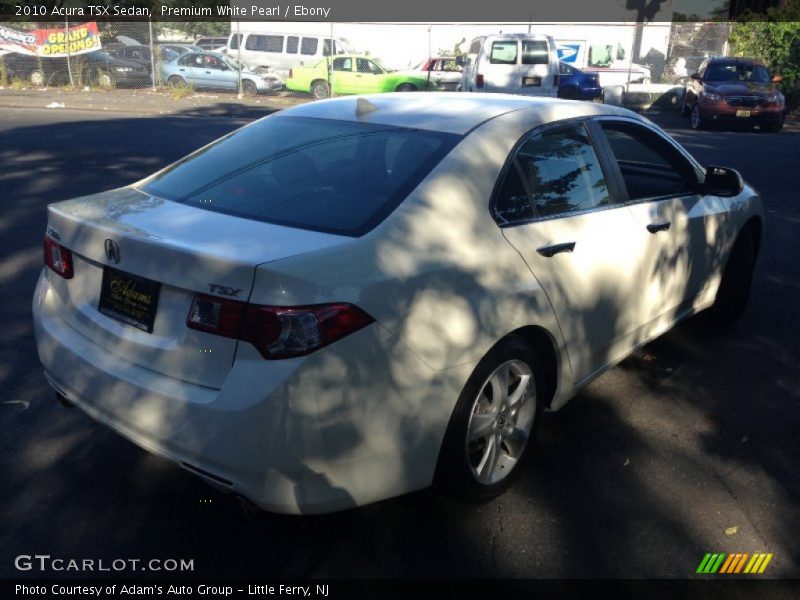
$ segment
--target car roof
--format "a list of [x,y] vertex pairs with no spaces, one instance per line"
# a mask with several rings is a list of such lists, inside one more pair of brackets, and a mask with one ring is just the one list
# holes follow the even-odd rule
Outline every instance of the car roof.
[[[513,111],[542,109],[549,114],[554,107],[563,107],[563,119],[604,114],[641,118],[634,113],[622,108],[599,104],[540,97],[529,97],[507,94],[475,94],[444,92],[395,92],[355,97],[351,96],[307,103],[284,110],[281,114],[305,117],[368,122],[393,126],[415,128],[464,135],[484,123],[496,117]],[[358,97],[369,103],[358,113]]]
[[709,64],[714,63],[737,64],[752,64],[756,65],[765,66],[763,62],[755,58],[745,57],[714,57],[709,59]]

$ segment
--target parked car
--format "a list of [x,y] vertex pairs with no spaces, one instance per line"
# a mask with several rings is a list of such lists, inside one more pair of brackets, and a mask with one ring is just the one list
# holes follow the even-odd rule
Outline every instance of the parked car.
[[162,43],[158,46],[170,50],[180,55],[184,54],[188,52],[200,52],[203,50],[195,45],[187,44]]
[[558,86],[558,97],[567,99],[588,100],[601,99],[603,96],[603,89],[599,82],[599,76],[594,73],[585,73],[579,69],[561,61],[560,66]]
[[660,128],[629,110],[603,105],[517,95],[377,94],[302,104],[276,113],[228,135],[137,184],[48,206],[43,269],[32,301],[38,356],[57,395],[146,449],[164,456],[209,482],[278,512],[307,513],[340,510],[421,489],[436,481],[454,493],[481,499],[499,494],[519,473],[544,409],[557,410],[598,375],[690,314],[708,308],[721,322],[736,319],[746,306],[765,213],[758,195],[733,169],[702,167]]
[[435,83],[439,90],[444,91],[457,91],[461,89],[462,69],[459,65],[456,57],[439,56],[437,57],[432,57],[415,66],[413,70],[421,72],[422,76],[426,78],[430,77],[430,80]]
[[475,38],[470,44],[463,69],[461,90],[467,92],[485,92],[533,95],[556,96],[558,88],[559,66],[557,45],[551,36],[528,34],[499,34]]
[[195,41],[194,45],[205,51],[219,50],[226,46],[228,38],[226,37],[201,37]]
[[[140,63],[118,59],[103,51],[96,51],[71,57],[71,64],[73,75],[72,81],[77,84],[84,85],[119,86],[144,86],[151,82],[149,71]],[[3,59],[11,78],[17,78],[28,81],[37,86],[67,85],[71,82],[67,59],[60,57],[35,57],[13,53],[6,55]]]
[[298,67],[316,65],[319,61],[328,56],[355,53],[346,40],[307,33],[251,31],[233,32],[227,40],[226,54],[237,59],[254,70],[259,69],[272,71],[283,77],[288,77],[290,69]]
[[[163,79],[171,86],[187,85],[200,89],[210,89],[238,91],[239,87],[240,70],[237,64],[227,58],[214,53],[206,52],[199,53],[191,52],[182,55],[170,62],[163,65]],[[283,85],[281,78],[274,74],[256,73],[242,66],[241,71],[241,90],[248,95],[254,95],[260,93],[274,92],[282,89]]]
[[[146,46],[126,46],[107,52],[114,57],[143,65],[150,73],[153,63],[150,47]],[[170,62],[176,59],[180,54],[170,49],[163,46],[156,46],[156,56],[155,60],[156,64]]]
[[782,80],[779,76],[772,76],[766,66],[756,59],[750,58],[729,57],[725,58],[712,58],[704,61],[697,73],[692,74],[685,88],[682,112],[690,117],[690,124],[693,129],[700,129],[710,123],[727,121],[757,125],[764,131],[777,132],[782,128],[785,116],[785,98],[775,84]]
[[341,55],[333,58],[331,63],[329,58],[324,59],[312,67],[296,67],[291,69],[285,84],[288,90],[311,93],[317,99],[327,98],[332,93],[328,83],[329,67],[335,94],[357,94],[399,91],[414,91],[426,89],[429,84],[427,74],[423,77],[419,72],[397,71],[388,71],[372,58],[358,55]]

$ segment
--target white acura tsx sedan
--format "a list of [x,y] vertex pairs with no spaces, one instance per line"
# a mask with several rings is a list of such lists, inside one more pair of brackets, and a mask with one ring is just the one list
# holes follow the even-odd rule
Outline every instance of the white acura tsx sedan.
[[59,396],[148,450],[172,460],[216,486],[244,496],[267,510],[290,513],[333,512],[436,485],[467,497],[488,498],[500,493],[519,472],[543,410],[558,410],[585,384],[687,316],[707,308],[721,322],[736,319],[745,309],[762,234],[763,212],[759,196],[731,169],[701,166],[657,126],[627,110],[597,104],[502,95],[397,94],[320,101],[285,110],[244,127],[130,187],[49,205],[44,250],[45,264],[33,300],[36,341],[46,377]]

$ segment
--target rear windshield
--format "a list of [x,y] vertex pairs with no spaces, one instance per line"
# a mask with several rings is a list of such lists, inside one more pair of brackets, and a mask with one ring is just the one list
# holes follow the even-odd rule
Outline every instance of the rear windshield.
[[460,139],[458,135],[404,128],[344,121],[275,115],[241,129],[198,151],[143,182],[142,191],[160,197],[217,212],[288,226],[350,236],[361,236],[382,221],[434,167]]

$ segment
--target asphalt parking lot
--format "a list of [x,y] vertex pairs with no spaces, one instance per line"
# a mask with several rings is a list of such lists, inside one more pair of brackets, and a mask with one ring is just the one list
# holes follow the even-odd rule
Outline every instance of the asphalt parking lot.
[[131,183],[266,111],[258,106],[245,116],[204,116],[188,111],[162,115],[5,107],[0,109],[0,294],[5,319],[0,331],[0,498],[0,578],[66,574],[17,571],[13,562],[20,553],[69,558],[194,559],[193,577],[347,577],[682,578],[692,576],[706,552],[769,552],[775,555],[765,576],[800,578],[800,342],[796,333],[800,300],[800,211],[797,207],[799,128],[792,125],[779,134],[739,131],[693,132],[675,115],[653,117],[704,163],[735,167],[762,193],[768,217],[750,308],[736,328],[720,335],[695,318],[649,345],[590,385],[561,412],[546,416],[536,455],[510,492],[484,505],[461,504],[425,491],[333,516],[290,517],[251,512],[234,498],[216,492],[173,464],[144,452],[79,412],[60,407],[42,376],[33,342],[30,303],[41,260],[46,204]]

